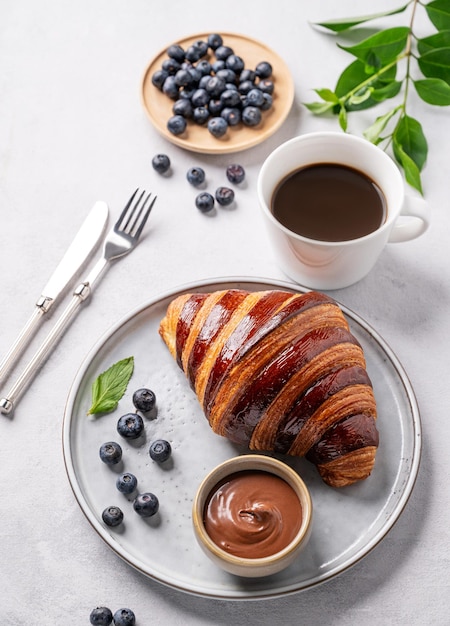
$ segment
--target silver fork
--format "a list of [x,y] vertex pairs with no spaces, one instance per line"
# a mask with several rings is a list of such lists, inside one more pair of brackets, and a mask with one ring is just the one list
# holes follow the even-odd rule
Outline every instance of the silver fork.
[[4,414],[12,414],[19,398],[32,380],[73,319],[84,301],[88,298],[104,271],[111,261],[122,257],[131,251],[137,244],[151,210],[156,200],[156,196],[151,199],[151,194],[146,194],[145,190],[139,193],[137,188],[129,200],[117,221],[106,236],[103,246],[103,253],[85,279],[75,288],[72,298],[52,329],[23,372],[5,397],[0,400],[0,412]]

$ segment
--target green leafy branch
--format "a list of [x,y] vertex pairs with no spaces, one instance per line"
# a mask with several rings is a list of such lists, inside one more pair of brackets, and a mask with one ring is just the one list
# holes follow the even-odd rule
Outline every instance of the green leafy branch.
[[[407,113],[408,98],[413,85],[420,99],[430,105],[450,106],[450,0],[433,0],[427,3],[416,0],[409,0],[406,4],[390,11],[352,18],[321,22],[314,24],[337,34],[343,33],[369,21],[402,13],[410,9],[409,25],[384,29],[354,45],[348,46],[337,43],[338,47],[357,57],[339,76],[334,90],[323,88],[314,90],[322,100],[304,104],[315,115],[330,114],[337,115],[341,129],[347,131],[349,113],[367,109],[400,95],[400,103],[378,117],[363,133],[368,140],[384,149],[391,145],[394,157],[404,171],[406,181],[422,194],[421,172],[427,158],[428,146],[421,124]],[[430,35],[423,38],[416,37],[413,28],[418,7],[425,11],[434,29]],[[398,78],[400,63],[404,70],[402,77]],[[421,78],[413,78],[413,62],[415,71]]]

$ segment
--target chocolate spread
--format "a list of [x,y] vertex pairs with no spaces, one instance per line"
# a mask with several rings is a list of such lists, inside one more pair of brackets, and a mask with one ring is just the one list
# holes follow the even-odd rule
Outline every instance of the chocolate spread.
[[206,531],[214,542],[222,549],[233,555],[246,558],[262,558],[279,552],[291,542],[300,528],[302,517],[301,504],[293,488],[281,478],[268,472],[248,470],[232,474],[218,484],[211,492],[205,505],[204,520]]

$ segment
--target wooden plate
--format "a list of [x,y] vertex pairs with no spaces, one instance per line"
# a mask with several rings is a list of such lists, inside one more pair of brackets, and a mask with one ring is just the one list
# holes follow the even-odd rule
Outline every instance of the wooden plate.
[[[166,51],[170,44],[157,54],[147,67],[142,80],[141,98],[144,108],[155,127],[166,139],[181,147],[195,152],[215,154],[238,152],[257,145],[275,133],[285,120],[292,106],[294,95],[294,84],[290,73],[284,61],[273,51],[264,44],[246,36],[228,33],[221,33],[225,45],[229,46],[244,60],[246,68],[253,69],[260,61],[267,61],[272,65],[273,71],[272,79],[275,85],[272,108],[264,112],[261,124],[253,128],[240,124],[229,129],[225,136],[219,139],[211,135],[206,127],[189,122],[185,133],[180,136],[175,136],[167,130],[167,121],[172,115],[173,101],[153,85],[151,79],[154,72],[159,69],[167,55]],[[197,40],[206,40],[210,33],[200,33],[172,42],[180,45],[185,49]]]

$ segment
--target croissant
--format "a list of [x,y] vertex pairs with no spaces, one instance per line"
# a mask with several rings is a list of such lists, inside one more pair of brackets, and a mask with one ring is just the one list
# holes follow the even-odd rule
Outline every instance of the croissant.
[[378,445],[378,432],[376,426],[376,404],[362,348],[350,331],[345,316],[336,302],[328,296],[314,291],[300,294],[279,290],[252,292],[236,289],[229,289],[210,293],[190,293],[179,296],[170,303],[159,328],[159,333],[195,392],[213,431],[251,449],[305,457],[315,464],[324,482],[333,487],[342,487],[368,477],[372,470]]

